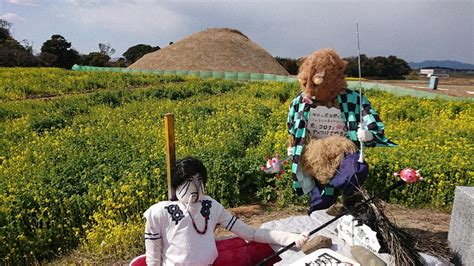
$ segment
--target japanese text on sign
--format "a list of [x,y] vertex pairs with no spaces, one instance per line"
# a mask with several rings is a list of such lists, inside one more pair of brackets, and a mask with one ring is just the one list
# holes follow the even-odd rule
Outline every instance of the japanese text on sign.
[[347,132],[347,128],[342,118],[342,114],[340,110],[335,108],[328,108],[324,106],[320,106],[311,109],[307,126],[307,128],[313,138],[319,139],[324,138],[335,135],[342,136],[346,136]]

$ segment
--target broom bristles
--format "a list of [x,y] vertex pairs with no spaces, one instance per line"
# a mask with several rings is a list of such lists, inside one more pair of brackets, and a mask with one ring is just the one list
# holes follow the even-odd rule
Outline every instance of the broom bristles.
[[[428,239],[416,237],[400,229],[397,225],[393,224],[383,212],[384,208],[381,200],[375,199],[367,205],[368,207],[367,211],[374,220],[371,224],[372,229],[377,232],[380,237],[381,243],[380,244],[387,249],[388,253],[392,255],[391,261],[396,265],[423,265],[425,261],[418,251],[427,253],[436,257],[445,259],[449,261],[452,257],[452,254],[446,244],[439,241],[432,241],[432,239]],[[364,199],[367,200],[371,197],[366,190],[362,188],[358,191]]]

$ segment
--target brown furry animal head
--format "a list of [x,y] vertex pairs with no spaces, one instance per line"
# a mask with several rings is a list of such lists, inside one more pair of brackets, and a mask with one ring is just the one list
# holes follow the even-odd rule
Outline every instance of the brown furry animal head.
[[316,51],[312,54],[305,58],[299,69],[298,79],[303,92],[307,95],[316,97],[316,100],[322,102],[330,102],[337,97],[337,95],[345,92],[346,85],[344,72],[347,62],[341,59],[334,49],[325,48]]
[[346,155],[355,153],[357,149],[356,145],[350,140],[345,137],[339,136],[332,136],[327,138],[319,139],[307,138],[302,155],[302,162],[303,170],[308,174],[314,177],[321,184],[327,184],[335,174],[342,160]]

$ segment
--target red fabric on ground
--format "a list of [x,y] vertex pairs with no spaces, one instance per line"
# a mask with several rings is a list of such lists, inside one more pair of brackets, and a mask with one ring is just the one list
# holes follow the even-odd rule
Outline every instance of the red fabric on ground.
[[[231,265],[242,266],[252,266],[256,264],[274,253],[273,249],[267,244],[255,242],[247,242],[240,238],[237,237],[233,238],[221,240],[216,241],[217,251],[218,249],[218,255],[217,259],[213,263],[214,266],[227,266]],[[265,265],[272,265],[282,259],[280,257],[276,257]]]
[[[269,244],[254,242],[247,242],[240,238],[236,237],[217,241],[216,242],[218,252],[218,256],[212,265],[217,266],[251,266],[255,265],[267,257],[272,255],[274,252]],[[142,255],[135,258],[130,264],[132,266],[146,266],[146,255]],[[266,265],[272,265],[282,259],[277,256],[267,263]]]

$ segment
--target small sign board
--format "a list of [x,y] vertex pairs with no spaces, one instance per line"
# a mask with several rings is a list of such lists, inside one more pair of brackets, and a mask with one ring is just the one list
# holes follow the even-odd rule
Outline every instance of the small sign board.
[[362,224],[362,225],[354,227],[354,245],[357,245],[362,246],[366,248],[375,253],[379,252],[381,247],[378,241],[376,234],[376,232],[372,230],[368,225]]
[[332,250],[327,248],[322,248],[324,249],[319,249],[289,265],[296,266],[311,266],[309,265],[322,266],[342,265],[349,266],[360,266],[360,264],[355,261],[344,256]]
[[353,231],[354,225],[354,217],[351,215],[344,215],[346,216],[342,216],[339,220],[339,222],[337,225],[337,229],[338,237],[345,241],[348,245],[353,246],[354,244],[353,240],[354,238],[354,229]]
[[308,118],[307,128],[310,134],[313,138],[320,139],[336,135],[341,136],[346,136],[347,132],[347,128],[342,118],[342,114],[340,110],[334,107],[328,108],[324,106],[318,106],[310,110],[309,119]]
[[364,224],[360,224],[356,221],[352,215],[346,215],[341,217],[337,226],[338,237],[344,240],[348,245],[352,246],[357,245],[362,246],[366,248],[375,253],[379,253],[381,246],[378,241],[376,232],[374,231],[368,226]]

